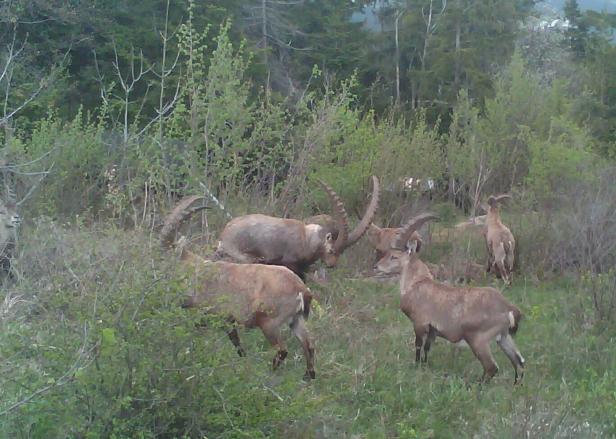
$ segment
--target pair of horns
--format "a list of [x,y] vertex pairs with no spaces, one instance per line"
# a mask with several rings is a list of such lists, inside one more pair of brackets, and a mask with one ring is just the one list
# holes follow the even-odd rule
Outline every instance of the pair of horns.
[[371,200],[363,217],[353,231],[349,232],[348,215],[343,202],[333,189],[329,185],[322,181],[318,180],[329,197],[336,217],[339,225],[338,237],[334,244],[334,248],[337,253],[341,253],[347,248],[351,246],[363,236],[372,222],[378,206],[380,194],[380,187],[378,178],[372,175],[372,182],[373,190]]
[[501,194],[499,195],[490,195],[487,201],[487,204],[492,207],[494,207],[500,202],[506,199],[510,199],[513,197],[509,194]]
[[430,220],[437,220],[440,218],[438,216],[432,213],[424,213],[410,219],[401,229],[397,237],[393,243],[392,248],[400,250],[404,250],[409,239],[414,231],[418,230],[423,224]]

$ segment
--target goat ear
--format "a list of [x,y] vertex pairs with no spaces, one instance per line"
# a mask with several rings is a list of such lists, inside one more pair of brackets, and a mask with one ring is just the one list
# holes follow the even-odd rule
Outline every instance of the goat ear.
[[417,252],[418,250],[417,241],[415,240],[408,240],[406,244],[406,250],[409,255],[411,255]]

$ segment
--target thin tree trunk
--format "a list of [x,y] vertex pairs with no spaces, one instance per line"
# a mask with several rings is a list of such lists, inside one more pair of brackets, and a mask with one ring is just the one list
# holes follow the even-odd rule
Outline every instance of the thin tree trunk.
[[454,88],[457,92],[459,88],[460,80],[461,62],[461,53],[460,55],[461,49],[461,17],[458,17],[458,20],[456,22],[455,48],[455,58],[454,81]]
[[404,11],[400,11],[396,13],[395,24],[395,48],[396,80],[396,89],[395,106],[398,107],[400,103],[400,60],[399,37],[399,20],[404,13]]
[[262,12],[262,30],[263,52],[263,58],[264,66],[267,72],[266,77],[266,85],[265,89],[266,95],[266,103],[269,99],[270,89],[270,74],[268,54],[268,45],[267,22],[268,19],[267,14],[267,0],[262,0],[261,6]]

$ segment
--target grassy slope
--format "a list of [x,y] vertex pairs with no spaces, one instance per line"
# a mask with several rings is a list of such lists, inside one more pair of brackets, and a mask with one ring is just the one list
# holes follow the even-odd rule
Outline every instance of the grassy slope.
[[[523,386],[513,387],[513,371],[507,359],[495,345],[493,351],[501,370],[489,385],[480,386],[481,366],[468,349],[456,349],[439,339],[434,345],[427,365],[415,366],[411,324],[399,310],[398,285],[351,279],[344,267],[333,272],[333,279],[325,286],[310,284],[318,299],[308,323],[317,346],[317,379],[309,384],[300,380],[305,368],[300,346],[289,334],[289,357],[280,371],[269,371],[274,352],[258,331],[240,331],[248,356],[240,359],[221,330],[195,328],[175,298],[184,291],[161,278],[175,279],[174,265],[160,264],[155,240],[121,231],[66,230],[41,224],[24,244],[20,262],[30,278],[15,286],[14,294],[31,299],[35,313],[4,323],[5,333],[0,333],[0,358],[8,364],[37,364],[51,376],[59,375],[72,360],[71,355],[82,340],[83,320],[90,321],[91,334],[102,342],[99,358],[77,380],[44,394],[0,422],[0,437],[72,437],[79,431],[95,431],[94,438],[108,435],[100,432],[120,431],[116,437],[135,437],[135,431],[148,431],[142,437],[283,437],[371,438],[376,437],[604,437],[616,434],[616,351],[609,330],[601,334],[583,321],[580,295],[567,282],[533,285],[518,275],[515,285],[504,294],[526,314],[515,340],[528,363]],[[28,393],[8,376],[6,401],[17,400]],[[95,330],[108,327],[112,343]],[[28,350],[26,337],[37,337],[40,341]],[[46,356],[61,351],[67,360]],[[55,351],[41,350],[43,345],[56,345]],[[25,375],[15,374],[15,380],[29,379]],[[359,247],[352,257],[363,256]]]
[[[378,284],[362,281],[346,282],[341,276],[320,291],[320,305],[309,322],[318,346],[317,381],[309,385],[300,385],[301,392],[283,395],[283,399],[317,400],[319,405],[312,418],[283,428],[287,434],[302,437],[525,437],[527,432],[533,437],[597,437],[614,432],[616,410],[614,388],[616,381],[616,351],[602,339],[580,330],[574,319],[575,292],[563,285],[526,285],[521,281],[504,294],[521,307],[526,316],[515,339],[528,364],[523,386],[512,387],[513,371],[508,360],[494,343],[493,351],[501,370],[490,385],[478,385],[482,368],[469,349],[455,348],[438,339],[427,365],[415,366],[412,329],[409,320],[398,310],[399,298],[397,284]],[[302,370],[302,358],[297,355],[280,374],[279,380],[297,380]]]

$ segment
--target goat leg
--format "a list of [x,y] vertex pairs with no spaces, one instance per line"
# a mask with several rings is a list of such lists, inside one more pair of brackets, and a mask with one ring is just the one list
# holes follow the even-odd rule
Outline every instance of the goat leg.
[[427,363],[428,352],[429,352],[432,343],[435,339],[436,335],[436,331],[434,327],[430,326],[429,327],[429,328],[425,343],[423,348],[424,350],[424,354],[423,363]]
[[302,345],[307,366],[306,372],[304,376],[305,380],[315,379],[316,375],[314,369],[314,348],[309,334],[305,325],[304,317],[298,316],[291,324],[291,329],[296,337]]
[[424,344],[424,336],[428,331],[429,326],[415,326],[414,331],[415,329],[415,363],[419,363],[421,359],[421,350]]
[[489,340],[482,340],[472,339],[467,341],[474,354],[481,363],[483,367],[484,371],[482,378],[482,381],[489,382],[494,375],[498,372],[498,367],[493,357],[490,349]]
[[237,352],[240,357],[244,357],[246,355],[245,352],[240,343],[239,335],[237,331],[237,328],[234,327],[234,328],[227,332],[227,334],[233,344],[236,348]]
[[523,377],[524,373],[524,367],[525,361],[518,349],[513,339],[509,333],[504,336],[497,336],[497,343],[509,359],[512,364],[514,368],[515,375],[514,382],[514,386],[518,381],[518,369],[520,372],[520,381]]

